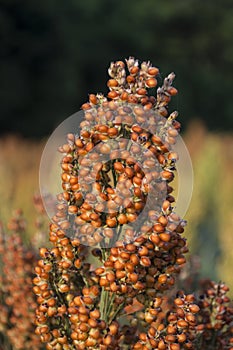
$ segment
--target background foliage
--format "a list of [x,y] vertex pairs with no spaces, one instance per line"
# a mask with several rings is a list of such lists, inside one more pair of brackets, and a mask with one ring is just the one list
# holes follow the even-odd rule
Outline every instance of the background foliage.
[[138,0],[119,1],[107,0],[88,0],[84,1],[74,0],[49,0],[40,2],[33,0],[0,0],[0,30],[1,48],[0,69],[1,83],[0,98],[1,102],[0,113],[0,132],[16,131],[26,136],[37,137],[49,134],[60,121],[77,111],[89,93],[98,91],[105,92],[106,70],[110,61],[132,55],[144,60],[149,58],[153,63],[158,65],[163,76],[172,69],[177,73],[176,85],[180,92],[174,107],[179,109],[183,125],[195,117],[201,118],[209,129],[228,130],[233,128],[232,84],[233,50],[232,36],[233,28],[233,9],[231,0],[181,0],[177,1],[147,0],[142,1]]

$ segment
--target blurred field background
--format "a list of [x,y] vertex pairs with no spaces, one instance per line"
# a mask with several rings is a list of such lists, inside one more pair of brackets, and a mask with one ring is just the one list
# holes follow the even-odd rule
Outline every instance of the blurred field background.
[[142,60],[149,60],[159,67],[163,77],[173,69],[177,75],[175,84],[180,94],[175,98],[171,109],[178,109],[183,127],[183,136],[191,156],[194,170],[194,187],[192,200],[186,216],[188,223],[186,234],[189,240],[191,253],[200,255],[201,261],[201,275],[224,281],[233,289],[232,267],[233,263],[233,107],[232,99],[233,72],[233,14],[232,1],[228,0],[192,0],[164,1],[160,0],[130,1],[93,0],[79,1],[49,0],[45,2],[8,0],[0,0],[0,18],[1,38],[0,75],[1,79],[0,100],[0,219],[6,223],[10,217],[13,209],[22,208],[28,223],[28,239],[35,231],[36,214],[32,201],[33,194],[38,193],[38,171],[41,154],[47,138],[60,122],[78,110],[81,104],[87,100],[89,92],[106,92],[107,68],[110,61],[127,57],[132,55]]

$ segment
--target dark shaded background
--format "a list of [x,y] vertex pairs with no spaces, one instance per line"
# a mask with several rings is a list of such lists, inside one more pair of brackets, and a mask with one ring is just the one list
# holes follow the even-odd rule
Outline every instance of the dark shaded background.
[[107,67],[110,61],[127,57],[132,54],[141,60],[150,60],[159,67],[163,77],[173,69],[177,74],[176,85],[180,92],[174,103],[174,107],[180,111],[180,119],[185,127],[188,120],[199,117],[210,130],[233,130],[233,109],[232,96],[233,78],[232,74],[233,62],[233,4],[231,0],[143,0],[114,1],[110,0],[49,0],[45,1],[25,0],[0,0],[0,30],[1,36],[0,55],[0,133],[17,132],[29,137],[40,137],[49,134],[59,122],[78,110],[91,92],[106,92]]

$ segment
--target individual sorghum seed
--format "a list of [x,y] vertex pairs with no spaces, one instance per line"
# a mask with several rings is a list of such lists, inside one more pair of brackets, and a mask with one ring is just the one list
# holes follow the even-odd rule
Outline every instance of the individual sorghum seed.
[[172,343],[171,345],[170,343],[170,349],[173,350],[180,350],[181,348],[180,349],[180,344],[176,343]]
[[167,345],[165,344],[164,340],[160,340],[158,344],[158,348],[159,350],[163,350],[167,349]]
[[118,84],[117,80],[113,79],[109,79],[107,85],[108,87],[112,88],[113,87],[117,87],[118,85]]
[[156,67],[150,67],[147,72],[148,74],[152,76],[156,76],[159,72],[159,69]]
[[152,87],[156,87],[157,83],[157,80],[154,78],[151,78],[147,79],[145,83],[147,87],[152,88]]
[[174,87],[169,87],[167,90],[168,93],[173,96],[177,94],[178,92],[178,90]]
[[139,67],[138,66],[134,66],[129,70],[131,75],[136,75],[139,71]]
[[187,328],[188,326],[188,322],[184,320],[181,319],[177,321],[177,323],[178,327],[183,328]]
[[200,311],[200,307],[199,306],[195,304],[191,304],[190,306],[189,304],[189,309],[192,313],[196,314],[197,313]]

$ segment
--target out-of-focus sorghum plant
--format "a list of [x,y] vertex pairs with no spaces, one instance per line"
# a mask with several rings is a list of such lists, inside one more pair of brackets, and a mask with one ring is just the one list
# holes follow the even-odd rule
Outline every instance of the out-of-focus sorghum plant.
[[43,348],[34,332],[34,314],[36,306],[36,299],[32,291],[32,286],[33,266],[35,266],[36,258],[32,248],[26,248],[22,241],[22,236],[25,232],[25,221],[20,210],[17,210],[8,225],[9,232],[5,233],[2,224],[0,230],[0,350],[13,350],[34,349],[38,350]]
[[[177,112],[168,113],[168,105],[172,96],[178,93],[172,85],[175,76],[173,72],[164,79],[162,86],[155,91],[159,70],[148,62],[140,63],[131,56],[126,62],[118,61],[110,65],[108,86],[110,90],[107,96],[90,94],[88,102],[83,105],[84,119],[80,125],[80,135],[69,133],[65,144],[58,149],[63,155],[61,163],[63,192],[58,195],[57,211],[50,225],[50,240],[54,247],[40,249],[41,258],[36,265],[33,291],[37,295],[36,332],[48,350],[87,349],[143,349],[175,350],[184,349],[233,349],[233,314],[226,296],[227,288],[224,284],[210,283],[200,297],[179,290],[174,298],[167,291],[174,288],[176,278],[185,262],[185,254],[189,251],[183,234],[185,223],[173,210],[174,197],[171,183],[174,177],[178,155],[173,149],[181,124],[176,120]],[[149,194],[154,189],[157,196],[152,209],[148,211],[147,216],[132,229],[131,223],[136,222],[145,207]],[[144,151],[141,166],[134,160],[142,147]],[[100,158],[106,154],[110,160],[103,165]],[[85,179],[81,190],[80,181]],[[153,118],[156,113],[156,124]]]
[[35,210],[36,208],[36,212],[35,227],[36,229],[34,233],[31,237],[30,242],[32,247],[37,250],[43,243],[46,237],[47,233],[48,222],[48,217],[45,209],[43,203],[41,196],[39,194],[35,194],[33,197],[33,202]]

